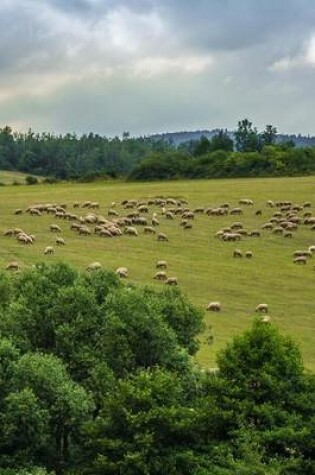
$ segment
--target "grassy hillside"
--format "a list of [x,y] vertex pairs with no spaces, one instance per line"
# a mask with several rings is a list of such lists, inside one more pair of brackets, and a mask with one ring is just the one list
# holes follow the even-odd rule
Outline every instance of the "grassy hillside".
[[[0,183],[7,185],[9,185],[15,183],[21,184],[25,184],[25,178],[29,175],[19,172],[8,171],[0,170]],[[40,182],[41,178],[42,177],[37,177]]]
[[[71,184],[7,187],[0,188],[0,265],[2,269],[8,261],[15,260],[26,266],[44,259],[50,261],[64,260],[82,269],[95,260],[100,261],[104,267],[114,270],[119,266],[126,266],[129,270],[130,281],[159,287],[165,284],[153,280],[156,260],[165,258],[169,263],[168,276],[177,276],[181,288],[195,304],[204,309],[209,301],[219,300],[222,304],[222,313],[205,313],[205,319],[208,329],[202,337],[202,346],[197,360],[206,367],[215,366],[215,355],[231,337],[249,327],[257,304],[264,302],[269,304],[269,314],[274,322],[291,335],[301,346],[307,367],[315,370],[315,349],[314,340],[315,318],[315,257],[304,266],[293,265],[292,252],[315,244],[315,232],[302,224],[290,240],[263,230],[260,238],[246,237],[239,243],[223,242],[214,236],[216,231],[236,221],[242,221],[247,230],[260,228],[276,210],[266,208],[266,200],[290,200],[297,203],[311,200],[313,215],[315,215],[315,177],[297,178],[184,181],[156,183],[111,183]],[[178,215],[174,220],[166,220],[161,214],[161,209],[150,205],[149,217],[157,211],[160,224],[158,231],[167,233],[170,242],[157,242],[156,236],[143,235],[143,228],[138,227],[139,237],[100,238],[96,235],[83,237],[70,230],[70,223],[45,214],[39,217],[26,214],[15,216],[13,210],[37,203],[67,203],[69,211],[84,215],[88,211],[81,209],[73,210],[73,202],[89,200],[100,202],[100,210],[96,213],[107,217],[108,210],[113,200],[117,203],[116,208],[121,216],[127,213],[120,204],[123,199],[146,199],[159,196],[185,198],[191,209],[200,206],[211,207],[227,202],[236,207],[240,198],[254,199],[254,207],[245,207],[243,217],[231,216],[210,217],[206,215],[197,215],[190,230],[183,230],[179,225],[181,219]],[[2,236],[6,228],[18,227],[36,235],[36,242],[31,246],[20,245],[15,238]],[[51,223],[57,223],[61,228],[67,246],[60,248],[55,247],[55,256],[44,256],[43,251],[46,245],[55,245],[55,236],[48,230]],[[234,248],[253,251],[253,259],[233,259]],[[255,216],[256,209],[262,209],[262,216]],[[209,344],[212,331],[214,336],[213,344]]]

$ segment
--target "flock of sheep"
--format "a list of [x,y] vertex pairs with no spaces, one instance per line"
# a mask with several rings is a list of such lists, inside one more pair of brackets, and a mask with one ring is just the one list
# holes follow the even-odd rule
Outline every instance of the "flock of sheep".
[[[165,198],[158,197],[146,200],[127,199],[118,204],[112,202],[105,216],[98,213],[101,207],[98,202],[86,201],[82,203],[76,202],[71,205],[67,203],[51,203],[30,205],[25,209],[17,209],[13,212],[17,217],[26,213],[35,218],[39,218],[44,215],[51,216],[55,222],[50,224],[49,231],[55,235],[55,246],[66,246],[66,239],[62,235],[62,226],[55,221],[68,222],[69,230],[82,236],[98,236],[102,238],[117,238],[123,236],[134,238],[138,237],[140,233],[154,236],[158,242],[166,242],[170,240],[167,234],[159,230],[163,225],[163,220],[179,220],[179,226],[184,230],[192,229],[195,217],[202,214],[209,217],[236,216],[240,219],[246,209],[253,209],[254,203],[251,199],[239,199],[238,206],[232,207],[228,202],[216,207],[206,207],[202,206],[191,209],[186,200],[171,197]],[[261,216],[271,212],[271,216],[261,224],[260,229],[246,229],[242,221],[235,221],[229,226],[219,229],[214,236],[224,242],[238,242],[246,238],[258,238],[266,232],[281,236],[286,239],[291,239],[300,226],[307,226],[310,231],[315,231],[315,216],[312,215],[310,202],[305,202],[301,205],[288,201],[277,201],[267,200],[265,209],[257,209],[253,212],[255,216]],[[4,230],[4,236],[14,238],[22,245],[31,245],[35,243],[36,236],[17,227]],[[178,285],[177,276],[167,277],[167,263],[164,259],[156,263],[156,272],[153,278],[168,285]],[[293,255],[293,263],[298,264],[306,264],[315,252],[315,245],[310,244],[307,249],[296,250]],[[243,251],[235,247],[232,257],[237,258],[253,259],[253,254],[252,250]],[[256,306],[256,312],[265,314],[264,321],[268,321],[268,306],[265,302]],[[220,302],[214,301],[205,306],[208,311],[219,312],[222,308]],[[20,271],[20,264],[16,261],[11,261],[6,265],[6,269],[12,271]],[[124,267],[118,267],[115,272],[120,278],[128,278],[128,269]],[[87,272],[96,271],[102,267],[101,262],[92,262],[87,267]],[[55,253],[55,248],[52,244],[43,249],[43,255],[51,255]]]

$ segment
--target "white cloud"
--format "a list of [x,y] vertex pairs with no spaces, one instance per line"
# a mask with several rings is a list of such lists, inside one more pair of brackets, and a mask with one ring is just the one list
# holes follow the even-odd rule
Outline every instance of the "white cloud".
[[204,72],[207,68],[213,64],[213,60],[211,56],[180,56],[178,57],[150,57],[141,59],[134,63],[133,72],[136,77],[151,78],[149,77],[171,75],[177,73],[196,75]]

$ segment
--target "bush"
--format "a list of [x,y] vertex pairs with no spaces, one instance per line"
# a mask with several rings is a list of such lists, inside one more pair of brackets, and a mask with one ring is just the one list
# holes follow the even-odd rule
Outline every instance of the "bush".
[[28,175],[25,179],[26,184],[29,185],[34,185],[39,183],[38,179],[36,177]]

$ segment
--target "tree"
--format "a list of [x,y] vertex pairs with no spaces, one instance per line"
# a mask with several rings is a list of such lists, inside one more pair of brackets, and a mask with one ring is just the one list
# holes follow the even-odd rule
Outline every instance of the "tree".
[[251,152],[260,150],[261,146],[258,134],[257,129],[252,127],[252,123],[248,119],[244,119],[238,122],[238,129],[234,134],[236,145],[237,151],[244,152]]
[[270,125],[266,125],[264,132],[260,135],[260,138],[263,145],[272,145],[276,142],[277,128],[269,124]]
[[222,150],[223,150],[227,152],[232,152],[234,148],[234,144],[233,140],[229,137],[228,133],[222,129],[220,129],[218,133],[212,137],[210,144],[211,151]]

